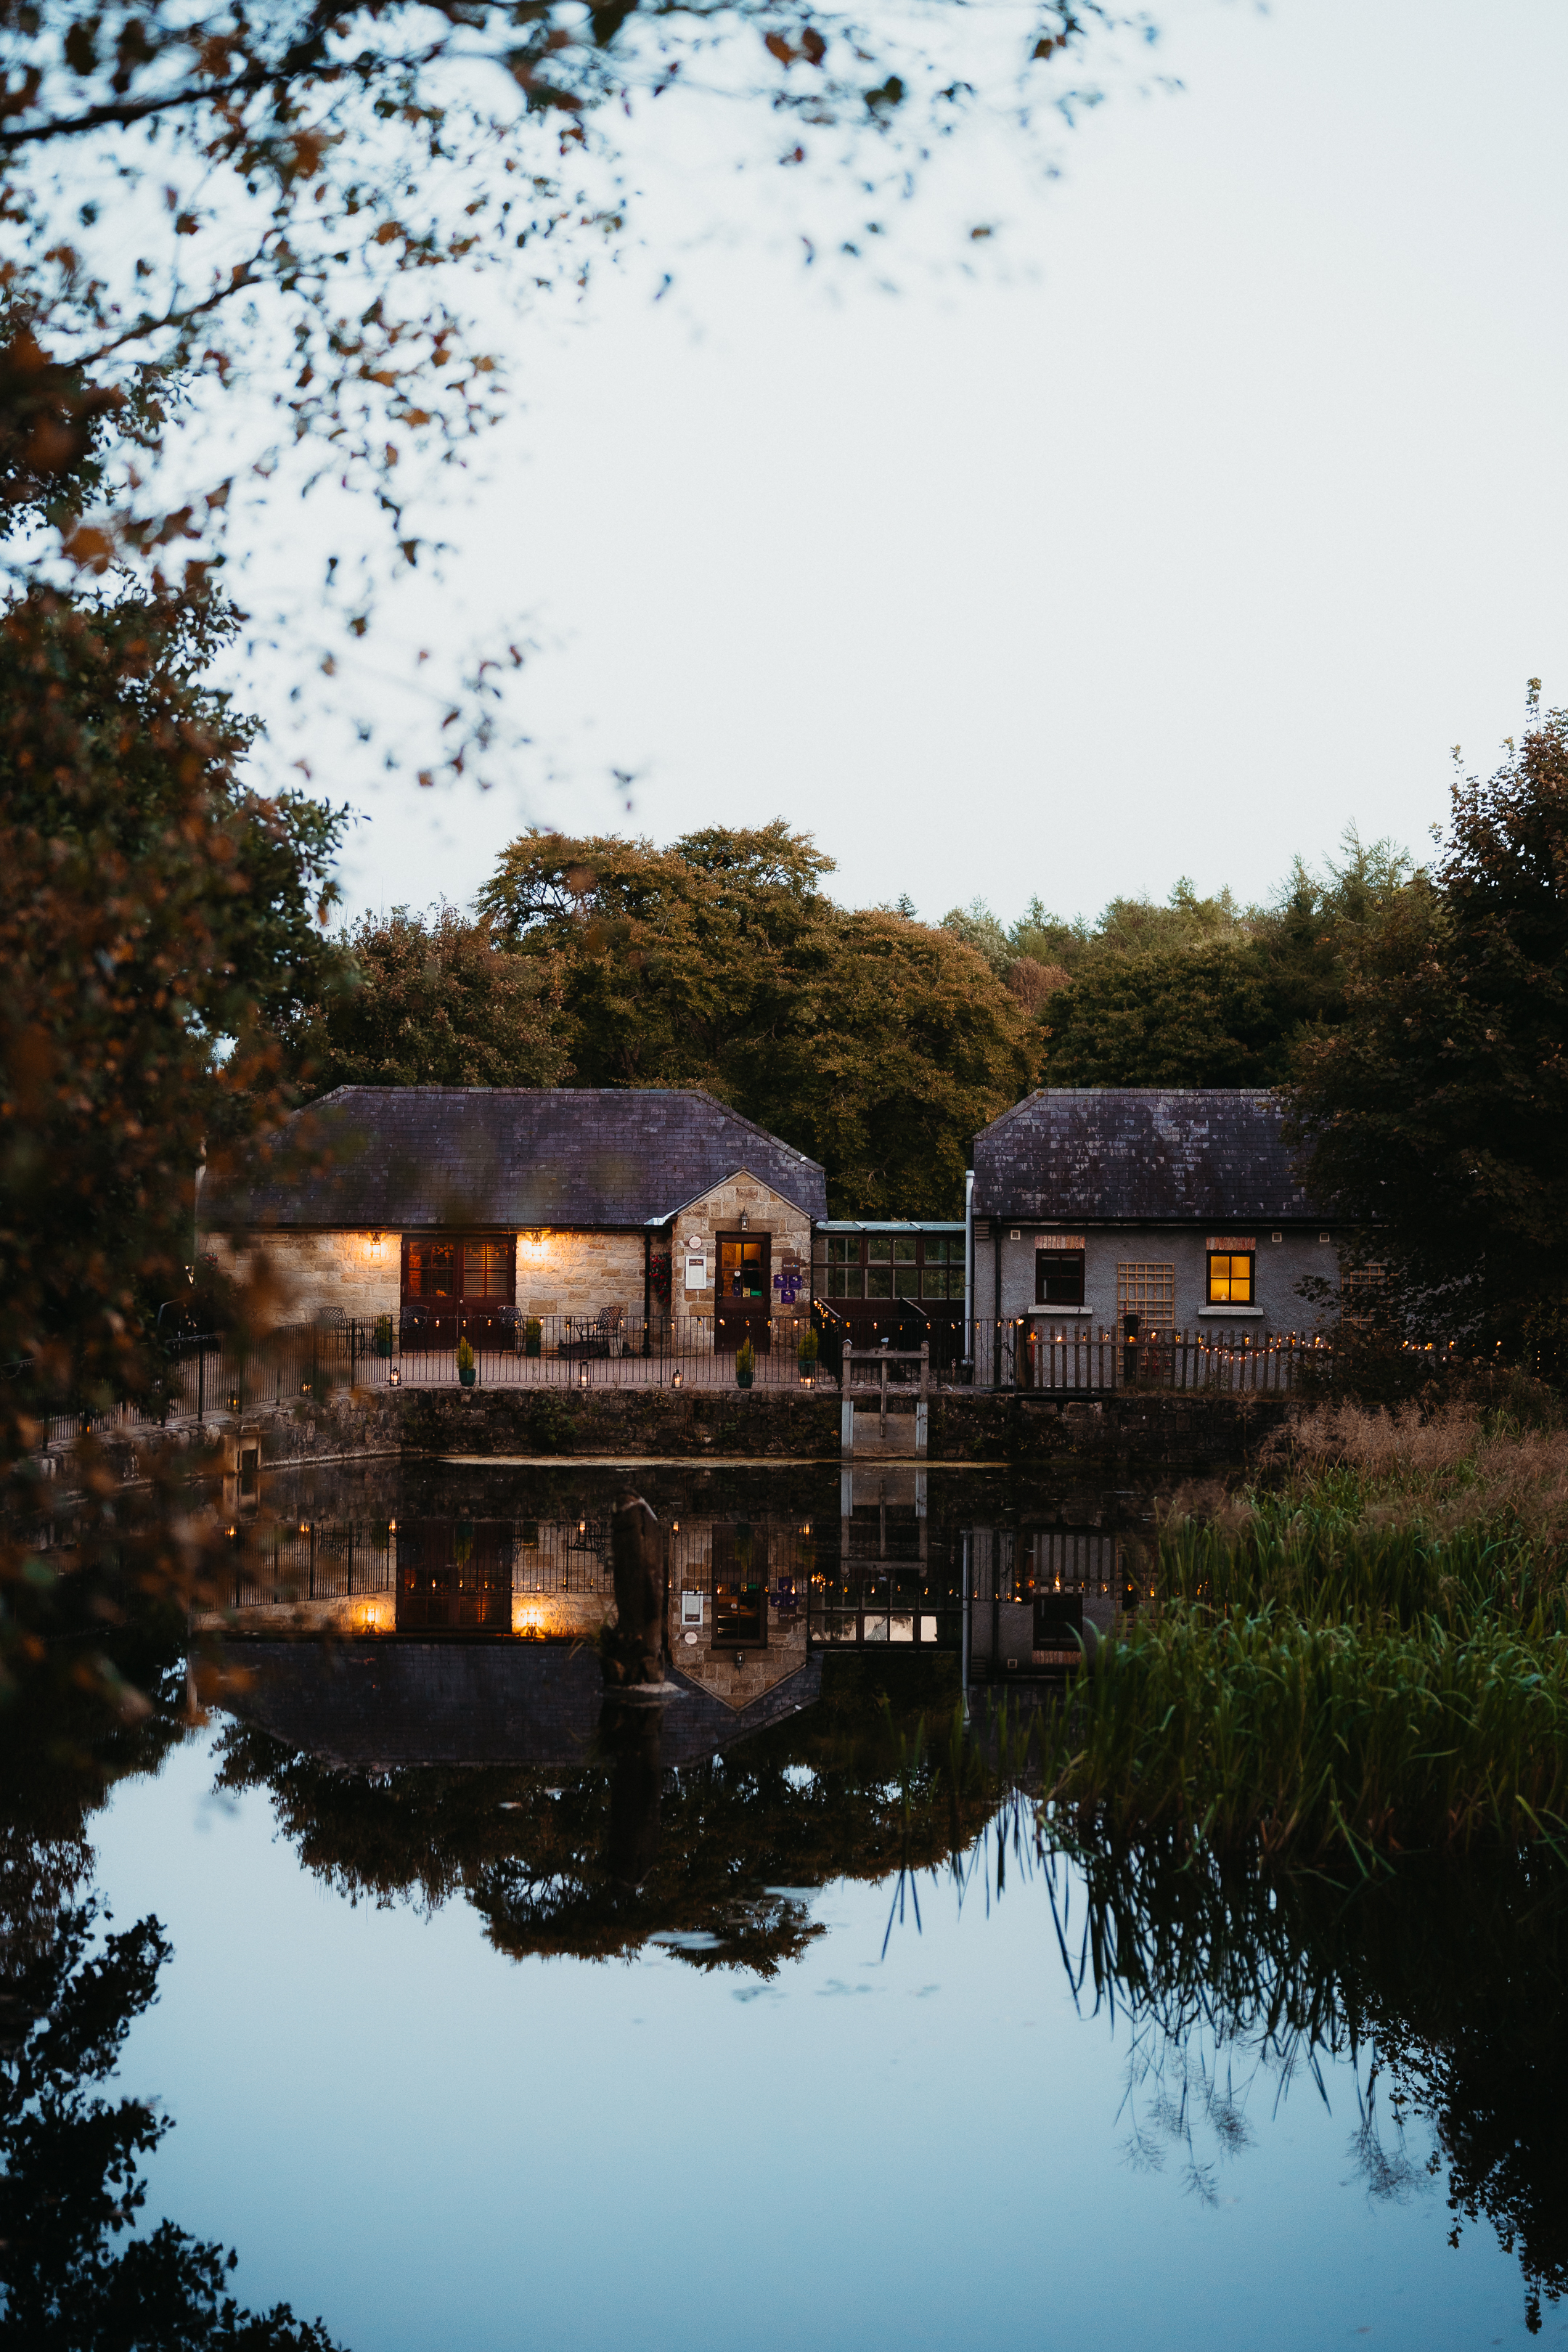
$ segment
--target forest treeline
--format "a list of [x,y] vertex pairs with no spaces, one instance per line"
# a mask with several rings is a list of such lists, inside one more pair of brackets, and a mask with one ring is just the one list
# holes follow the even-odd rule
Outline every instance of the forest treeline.
[[1184,879],[1164,905],[1120,897],[1093,922],[1062,920],[1036,899],[1010,929],[981,903],[925,925],[902,906],[846,909],[823,887],[833,866],[809,836],[779,821],[760,829],[708,828],[670,844],[530,832],[510,846],[468,917],[453,908],[363,919],[344,935],[344,985],[312,1009],[298,1037],[298,1065],[314,1092],[346,1084],[702,1086],[825,1164],[835,1213],[954,1213],[975,1132],[1034,1086],[1274,1086],[1289,1076],[1298,1043],[1344,1018],[1348,978],[1371,933],[1405,895],[1426,887],[1401,852],[1352,839],[1321,877],[1298,864],[1274,904],[1241,908],[1228,891],[1202,899]]

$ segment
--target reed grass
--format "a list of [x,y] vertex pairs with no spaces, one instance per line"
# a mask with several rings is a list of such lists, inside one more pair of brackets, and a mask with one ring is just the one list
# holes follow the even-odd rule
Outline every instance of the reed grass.
[[1069,1835],[1173,1833],[1213,1849],[1315,1864],[1348,1857],[1363,1869],[1399,1853],[1547,1843],[1568,1854],[1568,1435],[1489,1423],[1457,1410],[1431,1419],[1338,1407],[1305,1418],[1263,1482],[1207,1509],[1186,1496],[1161,1528],[1153,1611],[1121,1633],[1041,1731],[1048,1822]]

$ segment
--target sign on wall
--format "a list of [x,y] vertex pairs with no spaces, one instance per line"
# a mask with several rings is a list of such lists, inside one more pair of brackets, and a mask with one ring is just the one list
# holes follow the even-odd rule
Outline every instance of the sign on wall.
[[685,1257],[685,1286],[688,1290],[702,1289],[707,1287],[709,1283],[708,1262],[705,1255],[688,1253]]

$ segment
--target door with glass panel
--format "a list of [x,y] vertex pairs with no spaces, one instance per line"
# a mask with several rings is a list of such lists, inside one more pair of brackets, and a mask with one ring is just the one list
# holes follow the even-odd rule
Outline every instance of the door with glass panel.
[[718,1280],[715,1301],[715,1349],[733,1352],[749,1338],[755,1354],[768,1351],[771,1335],[771,1239],[766,1234],[738,1234],[718,1235]]

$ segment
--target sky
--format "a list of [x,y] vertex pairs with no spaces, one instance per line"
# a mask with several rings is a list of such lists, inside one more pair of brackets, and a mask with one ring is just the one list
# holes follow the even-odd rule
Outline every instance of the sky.
[[[926,920],[980,896],[1009,920],[1037,894],[1058,914],[1093,913],[1114,893],[1166,897],[1178,877],[1263,898],[1300,855],[1320,864],[1352,824],[1424,854],[1446,813],[1453,745],[1485,773],[1521,719],[1527,678],[1568,702],[1568,572],[1558,550],[1568,482],[1563,245],[1568,220],[1568,12],[1558,0],[1168,0],[1155,63],[1175,90],[1129,67],[1105,105],[1052,142],[1060,176],[1026,188],[1000,142],[973,142],[903,223],[898,289],[805,267],[778,193],[710,158],[642,149],[644,248],[575,306],[550,306],[511,329],[522,403],[442,522],[458,552],[417,621],[427,635],[477,614],[518,621],[534,643],[520,696],[533,743],[490,793],[381,783],[349,762],[316,782],[360,812],[342,867],[347,910],[468,901],[524,825],[651,835],[786,817],[837,860],[832,892],[852,905],[910,898]],[[1000,222],[977,276],[939,265],[968,215]]]

